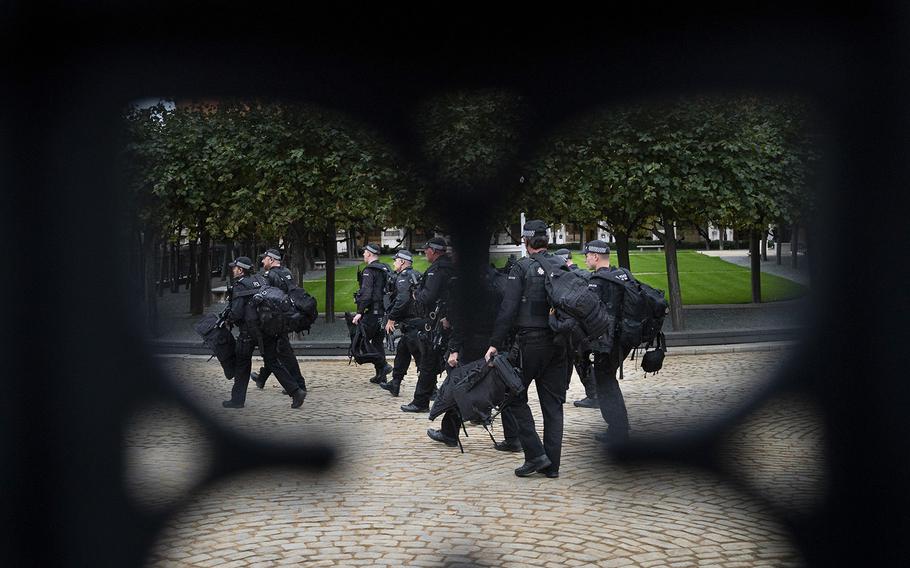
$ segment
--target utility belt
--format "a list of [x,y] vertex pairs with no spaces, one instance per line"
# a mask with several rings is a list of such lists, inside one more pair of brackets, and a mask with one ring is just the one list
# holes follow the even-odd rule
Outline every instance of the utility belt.
[[555,335],[551,328],[548,326],[539,328],[534,327],[520,328],[517,333],[517,338],[522,342],[529,340],[531,341],[552,339]]
[[403,333],[409,333],[422,330],[425,330],[425,322],[430,321],[423,318],[413,318],[404,321],[400,323],[400,328]]

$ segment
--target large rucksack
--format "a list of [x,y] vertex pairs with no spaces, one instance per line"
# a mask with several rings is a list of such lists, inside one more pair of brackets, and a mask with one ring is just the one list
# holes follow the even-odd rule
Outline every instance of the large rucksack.
[[560,314],[576,320],[586,338],[592,340],[606,336],[607,341],[611,336],[615,321],[598,295],[588,287],[588,279],[583,275],[570,269],[564,264],[559,264],[539,254],[535,254],[530,257],[544,269],[546,293],[550,306]]
[[289,333],[297,333],[309,330],[318,317],[317,302],[315,298],[309,294],[302,288],[291,283],[287,293],[277,286],[269,286],[267,282],[252,295],[250,300],[254,305],[258,318],[257,326],[262,333],[269,335],[279,335]]
[[602,271],[594,273],[593,277],[600,278],[615,285],[622,286],[623,290],[621,305],[619,332],[619,341],[624,348],[631,349],[641,346],[651,347],[657,341],[662,329],[665,317],[669,310],[669,305],[663,292],[635,279],[631,272],[623,268],[617,268],[607,272]]

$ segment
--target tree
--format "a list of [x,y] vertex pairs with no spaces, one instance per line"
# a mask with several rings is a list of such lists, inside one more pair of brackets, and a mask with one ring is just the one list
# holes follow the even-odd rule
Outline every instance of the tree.
[[379,229],[391,215],[395,196],[407,194],[410,178],[402,174],[398,159],[387,144],[367,128],[346,117],[312,105],[283,103],[279,104],[255,104],[247,113],[247,120],[259,125],[255,130],[262,143],[253,147],[256,179],[251,197],[269,203],[266,217],[256,220],[274,234],[283,231],[293,251],[299,251],[310,243],[303,239],[316,235],[326,250],[326,295],[324,308],[327,322],[334,321],[334,276],[337,228],[355,226]]
[[515,199],[514,192],[521,187],[517,161],[522,151],[531,116],[527,105],[521,96],[502,90],[466,90],[447,93],[429,100],[419,106],[415,114],[414,125],[424,163],[420,176],[432,182],[433,196],[425,196],[420,217],[449,233],[464,229],[463,225],[452,226],[454,212],[458,211],[475,217],[482,216],[488,232],[510,224],[514,220],[523,206],[524,200]]

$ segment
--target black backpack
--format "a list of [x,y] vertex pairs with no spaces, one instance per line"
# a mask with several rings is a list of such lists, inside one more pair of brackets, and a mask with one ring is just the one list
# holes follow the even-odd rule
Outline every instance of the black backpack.
[[258,327],[265,335],[279,335],[287,333],[297,333],[309,330],[318,316],[317,303],[316,299],[301,288],[291,284],[288,293],[278,287],[265,285],[258,290],[251,298],[258,316]]
[[664,292],[639,281],[627,270],[623,268],[618,268],[605,274],[603,272],[595,274],[599,277],[607,276],[607,281],[623,286],[624,291],[622,302],[621,319],[619,329],[621,346],[628,348],[634,348],[643,344],[648,347],[652,347],[661,332],[665,317],[669,311],[669,305],[666,300]]
[[545,270],[545,284],[547,297],[551,307],[564,317],[570,317],[577,321],[586,339],[593,341],[598,338],[608,342],[611,339],[615,321],[598,295],[588,287],[588,280],[583,274],[571,270],[564,264],[558,264],[539,254],[530,256]]
[[619,343],[624,349],[634,350],[640,347],[647,349],[656,348],[642,356],[642,366],[645,372],[655,373],[661,368],[666,348],[662,329],[665,317],[669,310],[669,305],[663,292],[637,280],[629,271],[623,268],[617,268],[608,272],[595,272],[592,276],[623,287],[618,337]]

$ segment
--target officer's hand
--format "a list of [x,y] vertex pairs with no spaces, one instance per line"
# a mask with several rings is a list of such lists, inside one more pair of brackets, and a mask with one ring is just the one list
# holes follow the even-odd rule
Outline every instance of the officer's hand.
[[388,321],[385,327],[385,331],[388,333],[392,333],[394,329],[396,321],[392,320],[388,320]]
[[497,349],[493,346],[490,346],[488,350],[485,355],[485,358],[490,364],[492,367],[492,360],[494,356],[498,353]]
[[456,352],[452,352],[449,356],[448,361],[447,361],[449,366],[453,368],[457,366],[458,362],[458,353]]
[[352,323],[356,325],[357,324],[358,324],[362,317],[362,314],[358,313],[352,319]]
[[450,325],[446,317],[441,320],[441,323],[444,329],[448,330],[450,327]]

